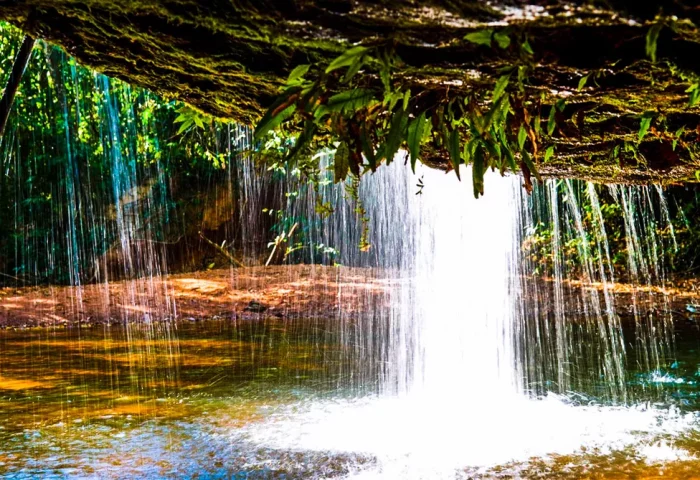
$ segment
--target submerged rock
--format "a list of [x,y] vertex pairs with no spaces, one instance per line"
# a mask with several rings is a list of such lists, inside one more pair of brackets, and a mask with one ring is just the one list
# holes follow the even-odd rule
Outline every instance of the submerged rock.
[[265,312],[268,308],[268,307],[256,301],[251,301],[243,310],[247,312],[260,313]]

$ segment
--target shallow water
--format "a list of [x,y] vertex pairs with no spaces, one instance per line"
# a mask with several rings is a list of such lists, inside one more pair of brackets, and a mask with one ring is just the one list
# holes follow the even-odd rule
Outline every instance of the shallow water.
[[379,368],[347,346],[354,342],[337,322],[316,320],[289,322],[274,320],[236,324],[221,322],[192,323],[172,329],[162,324],[149,327],[0,331],[0,474],[11,478],[52,477],[122,478],[126,477],[319,478],[443,478],[498,477],[557,478],[649,476],[655,475],[688,476],[700,469],[700,434],[696,433],[697,384],[700,365],[698,327],[692,320],[677,320],[676,358],[660,372],[637,371],[632,351],[628,363],[629,385],[634,394],[634,406],[603,405],[595,399],[595,390],[536,398],[493,396],[475,383],[463,398],[432,398],[424,395],[380,396],[372,377]]

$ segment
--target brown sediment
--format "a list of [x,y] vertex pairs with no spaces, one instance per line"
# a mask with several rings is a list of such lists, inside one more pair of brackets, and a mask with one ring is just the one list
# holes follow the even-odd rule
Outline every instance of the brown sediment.
[[171,321],[195,321],[207,319],[258,319],[266,317],[296,318],[301,317],[336,317],[342,311],[343,316],[356,316],[369,310],[386,307],[386,294],[390,285],[370,269],[302,265],[213,270],[74,287],[56,286],[0,289],[0,327],[62,326],[121,323]]
[[[76,287],[56,286],[0,289],[0,327],[42,327],[175,321],[186,322],[212,319],[231,320],[257,320],[274,317],[290,319],[299,318],[356,318],[362,315],[371,315],[389,307],[391,283],[382,272],[375,269],[303,265],[213,270]],[[639,314],[656,314],[666,309],[680,316],[692,316],[685,306],[700,304],[700,280],[687,279],[670,282],[667,286],[641,286],[622,282],[608,285],[620,315],[632,314],[635,308]],[[567,280],[563,285],[565,297],[574,298],[583,290],[604,291],[604,284]],[[552,280],[539,278],[535,281],[539,288],[539,302],[542,312],[552,311]],[[580,312],[566,312],[573,320]]]
[[[631,316],[635,314],[656,316],[666,311],[677,317],[693,318],[693,313],[687,309],[687,305],[700,305],[700,279],[678,279],[667,282],[665,286],[655,285],[642,285],[622,281],[606,284],[599,282],[586,282],[579,280],[566,280],[561,283],[567,306],[577,304],[566,300],[579,295],[583,292],[594,291],[599,293],[601,302],[604,301],[602,294],[606,287],[611,295],[614,302],[617,314],[623,316]],[[552,289],[555,282],[550,278],[538,278],[534,281],[539,287],[538,297],[541,310],[545,312],[554,312]],[[583,312],[564,312],[573,320]]]

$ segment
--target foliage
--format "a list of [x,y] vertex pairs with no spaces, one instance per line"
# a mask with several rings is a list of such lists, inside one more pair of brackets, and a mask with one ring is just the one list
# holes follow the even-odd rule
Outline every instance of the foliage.
[[[536,274],[548,277],[554,276],[555,256],[559,257],[564,273],[572,276],[581,275],[585,265],[584,251],[594,266],[602,265],[606,271],[614,271],[620,280],[628,280],[630,260],[637,263],[638,268],[643,269],[640,258],[630,258],[630,244],[645,251],[645,256],[656,264],[646,266],[649,275],[654,269],[667,267],[669,271],[682,275],[692,275],[700,269],[700,230],[696,228],[696,221],[700,216],[700,197],[696,188],[671,187],[664,192],[664,201],[653,186],[638,190],[634,195],[628,194],[624,201],[612,194],[608,187],[600,185],[595,187],[599,211],[591,200],[586,182],[571,181],[571,190],[563,181],[558,183],[556,189],[560,237],[557,244],[553,243],[554,227],[551,216],[551,204],[544,188],[537,189],[531,200],[533,219],[526,231],[523,246],[523,253],[531,263]],[[571,216],[569,202],[581,213],[582,226],[586,232],[598,232],[602,218],[606,234],[604,240],[592,233],[582,237],[575,229],[575,221]],[[632,226],[637,234],[636,242],[629,244],[627,231]],[[610,257],[603,247],[606,240]]]
[[[292,71],[280,95],[256,126],[255,137],[262,142],[271,131],[282,128],[298,133],[285,161],[303,157],[321,146],[335,148],[335,182],[341,182],[351,174],[356,178],[382,164],[390,164],[403,149],[413,171],[417,162],[430,163],[432,157],[449,158],[449,166],[459,177],[460,165],[470,165],[473,171],[474,193],[476,197],[484,193],[483,176],[489,167],[502,173],[523,171],[527,189],[532,189],[531,175],[538,177],[539,147],[543,135],[540,116],[531,112],[539,109],[541,100],[529,98],[525,88],[528,71],[533,68],[532,49],[524,36],[507,30],[501,31],[485,30],[467,35],[465,39],[487,48],[509,49],[514,57],[512,66],[501,71],[487,95],[483,90],[461,91],[447,87],[419,88],[410,77],[395,74],[396,67],[402,63],[389,43],[353,46],[327,65],[299,65]],[[555,110],[552,106],[546,135],[551,136],[556,126]],[[552,149],[546,154],[550,157],[554,153]]]
[[[74,283],[91,281],[108,275],[106,262],[118,255],[123,244],[139,253],[140,243],[147,239],[164,245],[173,243],[200,228],[204,213],[202,204],[209,188],[232,179],[229,126],[206,118],[180,103],[165,101],[148,92],[105,77],[80,67],[60,50],[39,41],[22,82],[5,135],[0,144],[0,270],[3,278],[23,283],[56,282]],[[9,74],[14,53],[22,38],[18,30],[0,22],[0,82],[4,82]],[[132,275],[139,264],[109,273],[110,277]]]

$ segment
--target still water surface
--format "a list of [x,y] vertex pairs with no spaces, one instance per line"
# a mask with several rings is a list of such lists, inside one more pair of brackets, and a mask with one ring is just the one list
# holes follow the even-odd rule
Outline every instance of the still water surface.
[[[352,329],[340,328],[337,322],[316,320],[289,322],[274,320],[235,324],[221,321],[186,324],[173,329],[163,324],[146,327],[98,327],[64,330],[0,331],[0,474],[9,478],[191,478],[438,478],[502,478],[620,478],[662,475],[692,479],[700,469],[700,430],[695,429],[700,360],[697,324],[682,318],[676,324],[676,355],[662,371],[638,371],[633,351],[628,356],[629,387],[634,394],[635,407],[602,406],[594,385],[589,390],[537,400],[500,401],[473,384],[473,396],[488,400],[477,404],[468,398],[425,401],[378,397],[376,378],[380,367],[352,347]],[[436,462],[446,467],[438,473]]]

